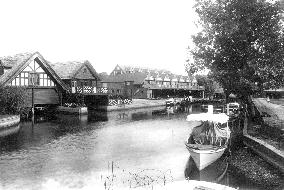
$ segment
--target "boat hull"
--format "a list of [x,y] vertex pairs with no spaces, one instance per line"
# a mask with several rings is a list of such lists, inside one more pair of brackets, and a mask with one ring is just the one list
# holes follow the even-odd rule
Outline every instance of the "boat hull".
[[199,171],[202,170],[208,166],[213,163],[222,156],[226,149],[226,147],[221,148],[214,150],[216,149],[212,149],[200,150],[191,148],[187,143],[186,146],[197,167]]
[[20,116],[7,116],[9,117],[2,118],[0,121],[0,137],[3,137],[14,134],[18,132],[20,128]]

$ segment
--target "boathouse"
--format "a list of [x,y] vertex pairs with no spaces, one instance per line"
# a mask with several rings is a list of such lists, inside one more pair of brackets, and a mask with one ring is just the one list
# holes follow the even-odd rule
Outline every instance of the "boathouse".
[[51,66],[69,88],[71,93],[64,95],[64,101],[68,101],[68,98],[72,97],[72,94],[75,95],[79,94],[83,96],[84,105],[85,103],[89,107],[91,107],[99,104],[102,105],[106,104],[107,100],[108,89],[101,86],[101,80],[98,74],[90,62],[86,60],[87,61],[72,61],[60,63],[52,63]]
[[147,98],[147,89],[143,87],[144,83],[144,79],[146,78],[146,73],[137,72],[135,73],[129,73],[113,75],[101,75],[102,80],[101,83],[102,87],[104,87],[108,89],[109,93],[109,95],[116,97],[116,96],[120,96],[130,98],[130,99],[135,98],[140,99]]
[[102,80],[102,85],[108,88],[111,95],[122,95],[127,96],[133,98],[146,98],[150,99],[155,98],[165,98],[169,96],[182,97],[192,95],[190,96],[202,98],[204,95],[204,87],[198,85],[196,79],[193,77],[191,78],[187,76],[178,75],[174,74],[169,71],[160,69],[153,69],[137,67],[117,65],[116,66],[109,76],[104,76]]
[[65,84],[39,52],[33,53],[25,53],[17,54],[13,56],[0,57],[0,86],[21,86],[26,88],[28,96],[27,96],[25,101],[26,107],[32,107],[33,102],[35,106],[56,105],[60,105],[62,102],[62,93],[68,92],[68,88]]

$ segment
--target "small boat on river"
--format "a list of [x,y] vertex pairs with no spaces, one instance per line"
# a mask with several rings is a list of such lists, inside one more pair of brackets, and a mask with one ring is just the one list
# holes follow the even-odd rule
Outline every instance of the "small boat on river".
[[230,130],[228,124],[229,116],[224,113],[213,114],[213,107],[209,106],[208,113],[192,114],[187,116],[187,121],[201,121],[201,125],[194,128],[190,136],[185,144],[198,169],[201,170],[205,168],[216,161],[217,159],[221,157],[227,148],[230,136]]
[[18,132],[20,128],[20,116],[18,115],[11,115],[13,116],[8,115],[6,116],[0,116],[0,137],[4,137],[9,135],[14,134]]

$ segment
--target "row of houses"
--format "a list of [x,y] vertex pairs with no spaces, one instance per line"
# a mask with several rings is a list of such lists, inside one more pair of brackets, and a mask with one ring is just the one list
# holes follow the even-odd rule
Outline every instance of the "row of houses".
[[121,65],[116,65],[113,71],[108,75],[101,75],[101,82],[102,86],[109,89],[112,94],[125,95],[132,98],[144,98],[142,99],[164,98],[170,96],[177,96],[182,97],[191,95],[197,97],[204,97],[204,87],[198,85],[196,79],[193,77],[178,75],[174,74],[169,71],[165,70],[152,69],[140,67],[127,66]]
[[36,105],[62,105],[67,94],[82,94],[87,102],[97,102],[101,100],[100,97],[105,97],[118,95],[133,98],[155,98],[171,96],[180,96],[193,95],[201,97],[204,91],[203,87],[198,86],[196,80],[187,76],[175,75],[168,71],[116,65],[110,75],[104,74],[98,74],[92,65],[89,61],[78,61],[59,63],[52,63],[46,60],[39,52],[33,53],[24,53],[11,56],[0,57],[0,86],[21,86],[26,87],[29,95],[27,100],[28,108],[32,103]]

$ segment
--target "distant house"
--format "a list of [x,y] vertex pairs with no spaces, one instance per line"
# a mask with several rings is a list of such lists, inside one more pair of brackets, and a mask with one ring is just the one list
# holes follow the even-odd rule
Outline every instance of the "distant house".
[[114,69],[109,76],[104,76],[102,80],[102,85],[108,88],[110,94],[115,95],[121,95],[128,96],[134,98],[149,98],[147,99],[163,97],[164,98],[170,96],[178,96],[182,97],[185,96],[192,95],[196,97],[203,97],[204,88],[197,85],[197,81],[193,78],[189,78],[188,76],[176,75],[167,70],[159,69],[153,69],[137,67],[118,65],[116,65]]
[[93,94],[100,93],[99,83],[100,79],[98,74],[89,61],[68,61],[70,62],[58,63],[52,63],[51,66],[60,77],[71,90],[72,93]]
[[39,52],[34,53],[27,53],[17,54],[13,56],[0,57],[0,86],[19,86],[26,87],[29,95],[26,100],[27,107],[32,107],[32,87],[34,90],[34,104],[39,106],[46,105],[57,105],[61,104],[61,98],[63,93],[69,89],[48,63]]
[[281,88],[274,89],[270,89],[264,90],[265,96],[268,97],[269,97],[273,99],[280,99],[284,98],[284,87],[279,87]]
[[125,73],[127,74],[109,75],[101,75],[102,80],[101,83],[102,87],[107,88],[110,95],[116,96],[117,95],[132,98],[146,98],[147,96],[147,89],[143,87],[146,74],[142,73]]

